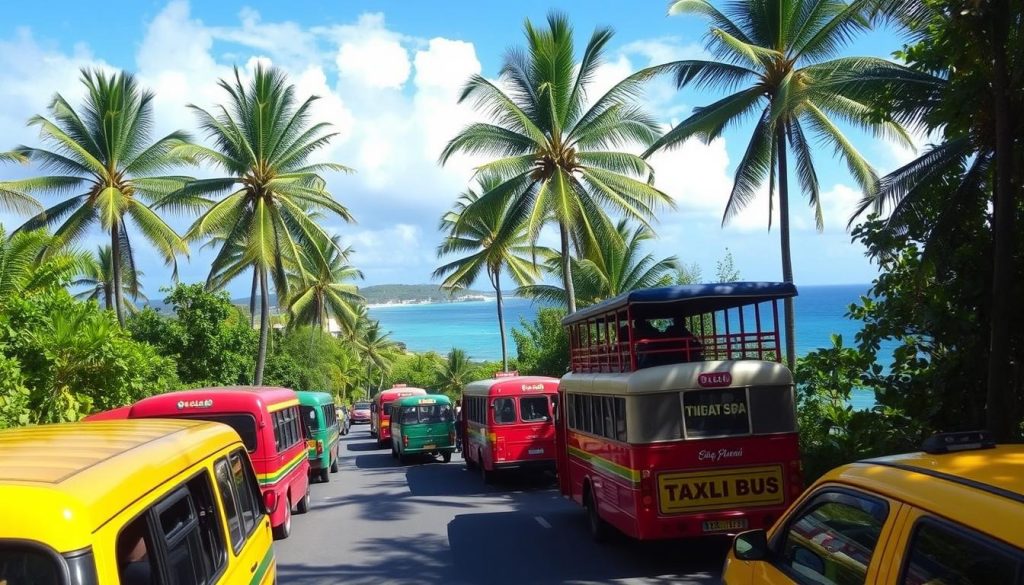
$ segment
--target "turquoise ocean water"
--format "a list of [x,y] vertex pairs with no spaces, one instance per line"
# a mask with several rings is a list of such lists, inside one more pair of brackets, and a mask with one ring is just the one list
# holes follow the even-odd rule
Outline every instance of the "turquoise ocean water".
[[[380,321],[383,329],[391,332],[392,339],[404,342],[410,351],[418,352],[435,351],[444,355],[453,347],[462,348],[473,360],[500,360],[500,346],[495,302],[491,300],[438,304],[379,306],[370,308],[370,316]],[[834,332],[843,335],[844,345],[852,345],[860,324],[845,317],[850,304],[857,302],[870,286],[859,285],[802,286],[795,300],[797,352],[801,356],[817,348],[831,346],[830,337]],[[508,297],[505,301],[506,330],[520,326],[520,319],[533,320],[539,306],[528,300]],[[869,392],[856,395],[853,402],[856,407],[870,406],[874,399]],[[515,344],[508,335],[509,354],[515,356]]]

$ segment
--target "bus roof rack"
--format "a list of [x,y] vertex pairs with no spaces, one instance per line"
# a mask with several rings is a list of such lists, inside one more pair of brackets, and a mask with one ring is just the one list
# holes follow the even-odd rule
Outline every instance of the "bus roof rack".
[[676,304],[683,303],[688,304],[686,314],[699,314],[796,296],[797,290],[794,284],[774,282],[735,282],[729,283],[682,285],[645,289],[630,291],[580,310],[564,319],[562,323],[566,325],[591,317],[598,316],[627,305],[654,305],[670,303]]
[[922,451],[931,454],[939,454],[969,450],[989,449],[996,447],[996,442],[989,432],[982,430],[973,431],[938,433],[926,439],[922,445]]

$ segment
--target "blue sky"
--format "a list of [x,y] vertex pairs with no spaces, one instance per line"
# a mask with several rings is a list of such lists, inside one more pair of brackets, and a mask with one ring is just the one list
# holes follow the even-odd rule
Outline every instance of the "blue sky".
[[[39,143],[34,132],[23,124],[31,114],[43,113],[50,96],[58,91],[75,101],[79,93],[76,71],[83,66],[129,69],[156,93],[157,131],[194,130],[194,120],[184,104],[213,105],[223,98],[214,83],[236,64],[244,70],[263,59],[287,69],[301,93],[321,95],[317,116],[335,125],[339,135],[324,156],[356,168],[355,176],[328,176],[330,189],[357,217],[355,226],[328,221],[326,227],[357,249],[353,261],[367,274],[365,284],[428,282],[436,265],[437,220],[469,182],[474,160],[459,160],[442,169],[435,164],[441,145],[477,114],[455,102],[459,88],[471,72],[495,78],[505,49],[522,43],[522,20],[541,21],[552,8],[571,16],[581,48],[596,25],[612,25],[617,34],[596,85],[606,87],[642,66],[703,55],[704,22],[695,17],[666,17],[664,2],[626,2],[607,0],[508,3],[453,1],[442,2],[303,0],[284,2],[106,1],[102,10],[87,2],[20,3],[0,25],[0,148]],[[658,238],[649,251],[700,265],[708,277],[728,246],[744,279],[780,280],[778,231],[767,231],[767,197],[761,197],[723,229],[720,222],[734,167],[746,144],[748,125],[735,128],[711,145],[695,142],[653,158],[660,188],[672,195],[679,209],[658,214]],[[802,194],[792,193],[794,271],[798,284],[866,283],[876,272],[843,228],[859,195],[843,164],[825,147],[814,152],[824,197],[826,230],[818,234]],[[652,84],[643,103],[665,124],[679,122],[693,108],[721,97],[707,92],[678,91],[665,82]],[[850,131],[863,154],[883,173],[911,157],[910,150]],[[847,54],[889,56],[901,40],[882,30],[857,38]],[[170,271],[143,245],[139,255],[150,297],[169,281]],[[180,265],[183,281],[205,279],[211,255],[196,251]],[[24,176],[33,170],[5,167],[0,176]],[[24,219],[0,214],[0,221],[10,230]],[[171,224],[183,231],[193,218],[175,217]],[[246,293],[247,282],[238,281],[230,287],[234,295]],[[102,240],[98,232],[88,245]]]

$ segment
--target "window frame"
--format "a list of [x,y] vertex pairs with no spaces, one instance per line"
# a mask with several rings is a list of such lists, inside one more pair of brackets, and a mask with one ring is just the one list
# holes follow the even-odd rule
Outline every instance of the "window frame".
[[[517,397],[518,407],[519,405],[519,420],[524,423],[548,423],[553,422],[552,409],[552,403],[548,395],[544,394],[538,395],[522,395]],[[522,400],[544,400],[546,405],[544,417],[539,419],[527,419],[523,417]]]
[[995,538],[970,527],[924,512],[912,524],[902,550],[902,559],[896,584],[904,584],[908,575],[912,554],[912,548],[920,530],[924,527],[933,526],[980,546],[992,549],[1016,561],[1016,585],[1024,585],[1024,552]]
[[891,517],[890,501],[877,494],[843,487],[827,486],[809,494],[793,512],[786,517],[784,526],[774,534],[769,544],[771,555],[769,562],[781,572],[798,584],[806,583],[787,565],[781,562],[784,557],[782,549],[785,545],[787,535],[796,521],[812,511],[828,503],[837,503],[853,507],[851,500],[860,500],[879,505],[882,515],[880,519],[880,535],[873,548],[864,574],[870,571],[871,563],[875,561],[877,555],[884,554],[885,544],[881,538]]
[[[490,407],[494,414],[494,424],[497,426],[513,425],[519,422],[519,414],[517,408],[517,400],[513,397],[494,397],[490,403]],[[498,417],[498,405],[499,401],[507,401],[512,404],[513,412],[513,419],[510,421],[501,421]]]

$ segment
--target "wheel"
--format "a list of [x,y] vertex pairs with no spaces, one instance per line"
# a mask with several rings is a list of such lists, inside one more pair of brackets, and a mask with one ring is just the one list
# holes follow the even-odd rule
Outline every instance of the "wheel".
[[322,483],[326,483],[330,481],[329,468],[323,468],[319,470],[319,481]]
[[336,457],[332,462],[330,468],[330,472],[333,473],[337,473],[339,470],[339,465],[338,460]]
[[609,527],[605,520],[601,518],[598,508],[591,492],[588,489],[584,505],[586,510],[589,531],[594,542],[603,543],[608,540],[609,532]]
[[465,466],[467,470],[474,470],[476,466],[476,462],[472,458],[468,457],[464,450],[462,454]]
[[391,454],[393,458],[397,460],[399,456],[395,446],[396,445],[392,444],[391,449]]
[[442,453],[442,458],[444,462],[445,463],[449,463],[451,460],[452,456],[452,452],[450,451],[446,451]]
[[285,517],[284,522],[272,529],[274,540],[282,540],[288,538],[291,532],[291,504],[290,500],[286,500],[285,505]]
[[482,481],[486,484],[491,484],[493,481],[494,473],[487,470],[481,454],[478,457],[478,463],[481,474]]
[[310,493],[307,486],[307,491],[303,497],[298,503],[296,507],[296,513],[300,514],[304,514],[309,511],[310,501],[311,500]]

